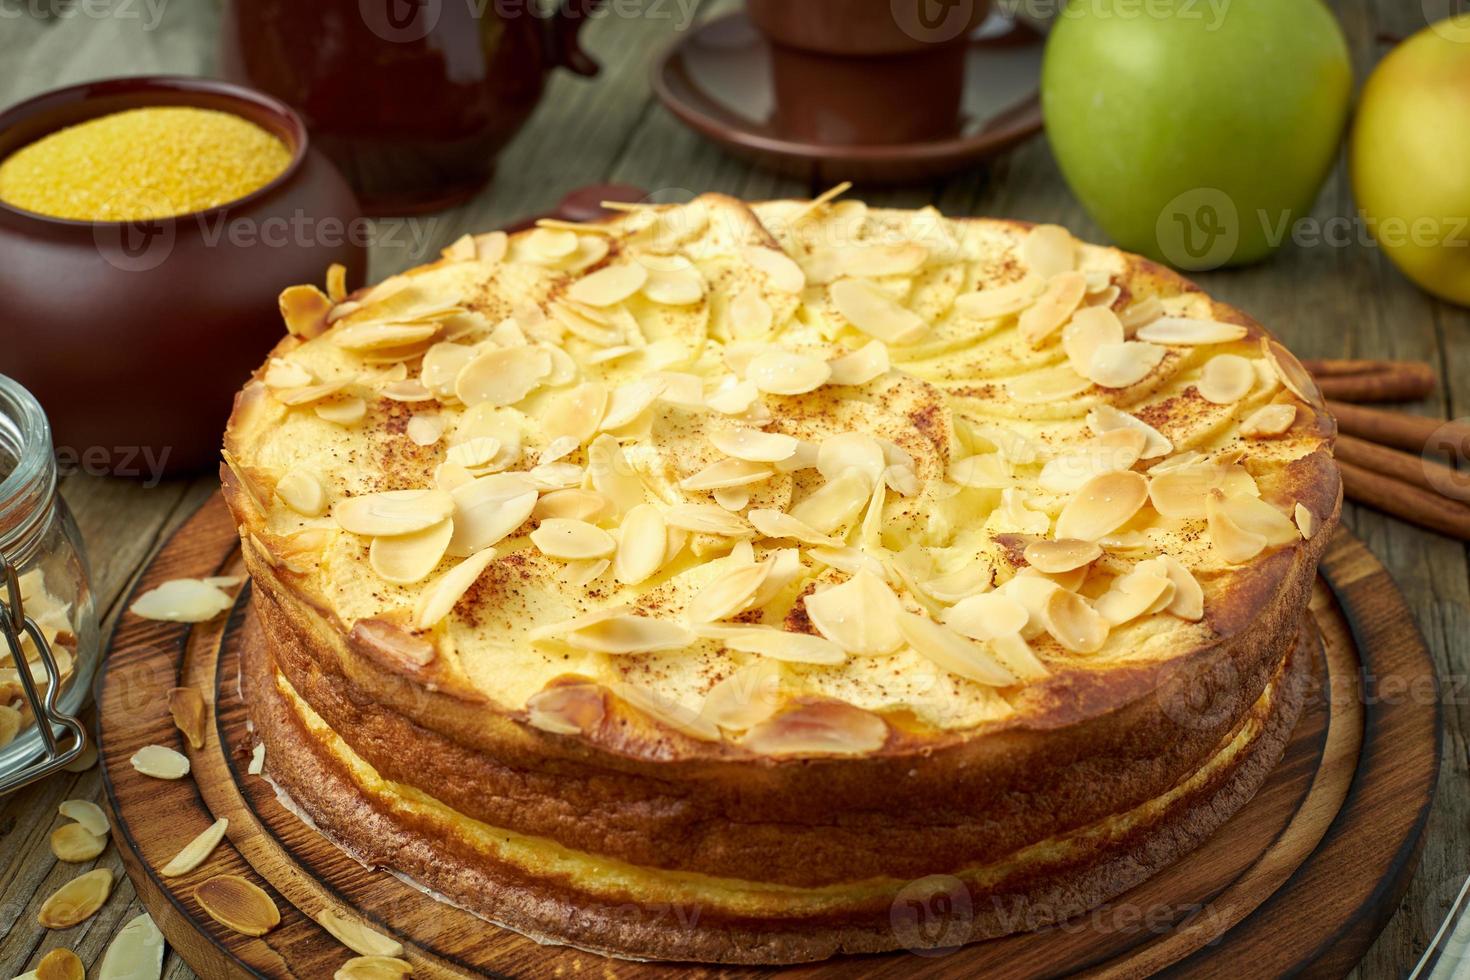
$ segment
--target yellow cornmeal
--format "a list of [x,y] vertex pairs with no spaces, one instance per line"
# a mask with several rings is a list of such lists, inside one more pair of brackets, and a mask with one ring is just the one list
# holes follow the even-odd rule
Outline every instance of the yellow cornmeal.
[[107,115],[60,130],[20,149],[0,163],[0,201],[48,216],[81,220],[129,221],[185,214],[237,200],[271,181],[288,166],[292,155],[282,141],[255,124],[231,113],[187,107],[147,107]]

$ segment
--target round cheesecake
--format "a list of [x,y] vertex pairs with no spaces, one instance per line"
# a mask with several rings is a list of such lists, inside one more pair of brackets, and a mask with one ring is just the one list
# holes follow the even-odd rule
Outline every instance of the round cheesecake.
[[1122,892],[1188,851],[1249,799],[1284,750],[1315,654],[1305,604],[1341,501],[1331,421],[1307,372],[1260,324],[1141,257],[1080,243],[1061,227],[870,208],[858,201],[745,202],[708,194],[681,206],[636,206],[606,222],[463,237],[437,261],[354,293],[295,286],[280,297],[288,334],[239,395],[225,438],[224,486],[255,588],[242,680],[270,775],[323,831],[362,860],[409,876],[448,900],[531,937],[624,957],[755,964],[809,961],[841,953],[952,946],[1062,920]]

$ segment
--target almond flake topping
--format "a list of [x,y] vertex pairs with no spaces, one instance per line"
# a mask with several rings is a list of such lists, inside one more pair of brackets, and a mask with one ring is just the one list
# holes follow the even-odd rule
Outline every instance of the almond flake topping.
[[284,474],[276,485],[276,495],[292,510],[304,517],[313,518],[321,516],[327,509],[327,497],[321,484],[313,474],[300,469],[293,469]]
[[1233,564],[1243,563],[1253,558],[1266,548],[1267,542],[1265,536],[1242,527],[1227,508],[1225,495],[1218,489],[1210,490],[1205,500],[1205,505],[1209,535],[1214,548],[1226,562]]
[[676,731],[693,738],[708,741],[719,741],[722,735],[716,724],[685,705],[642,687],[630,684],[618,684],[613,688],[618,697],[650,718]]
[[1022,260],[1037,274],[1046,280],[1059,274],[1073,270],[1076,266],[1077,243],[1066,228],[1053,224],[1043,224],[1032,227],[1022,242],[1020,250]]
[[1061,574],[1086,566],[1103,555],[1102,549],[1095,542],[1063,538],[1064,539],[1032,541],[1024,550],[1024,557],[1029,565],[1046,574]]
[[746,378],[759,391],[772,394],[792,396],[806,393],[815,390],[827,382],[831,374],[831,369],[827,362],[813,355],[775,349],[758,354],[747,365]]
[[1317,517],[1310,510],[1298,501],[1294,506],[1293,513],[1293,519],[1303,539],[1310,540],[1316,532],[1318,525]]
[[1084,599],[1071,591],[1059,588],[1051,592],[1041,608],[1041,622],[1045,629],[1064,648],[1075,653],[1092,653],[1100,650],[1107,638],[1109,627],[1108,621]]
[[497,554],[493,548],[486,548],[469,556],[434,580],[419,596],[414,608],[413,625],[416,630],[428,630],[447,616],[460,599],[483,573]]
[[1052,276],[1040,297],[1020,315],[1017,326],[1022,339],[1033,348],[1038,348],[1068,321],[1081,304],[1086,292],[1086,278],[1081,272],[1068,271]]
[[624,516],[621,526],[621,537],[613,564],[615,578],[625,584],[636,585],[654,575],[666,560],[668,536],[667,527],[659,510],[651,504],[638,504]]
[[1003,687],[1014,685],[1018,679],[980,645],[949,628],[925,617],[901,611],[897,621],[899,629],[905,641],[922,656],[948,672],[988,686]]
[[1204,595],[1200,584],[1189,569],[1172,556],[1166,554],[1160,556],[1156,561],[1174,586],[1173,597],[1165,611],[1187,621],[1196,622],[1202,619],[1204,614]]
[[1160,318],[1164,313],[1164,308],[1161,300],[1155,295],[1150,295],[1128,307],[1119,315],[1126,332],[1133,334],[1139,328]]
[[760,340],[768,336],[774,323],[774,311],[761,292],[755,285],[748,285],[729,298],[726,307],[730,335],[738,340]]
[[1308,404],[1321,410],[1325,405],[1320,387],[1299,360],[1288,350],[1276,341],[1264,337],[1260,340],[1262,350],[1274,368],[1284,386],[1300,399]]
[[745,261],[765,275],[770,286],[774,291],[791,294],[800,294],[806,286],[806,278],[800,266],[782,251],[762,246],[748,246],[742,250],[741,254]]
[[745,486],[764,481],[773,476],[775,471],[768,465],[741,459],[730,458],[716,462],[680,481],[679,485],[682,489],[694,491],[705,491]]
[[903,608],[887,582],[864,570],[860,570],[844,583],[806,596],[803,601],[811,622],[822,635],[848,653],[863,655],[878,655],[890,653],[902,645],[903,639],[897,625],[897,619]]
[[332,507],[332,516],[339,526],[350,532],[365,536],[380,537],[408,534],[425,529],[446,519],[454,511],[454,501],[447,492],[430,489],[409,489],[365,494],[340,500]]
[[664,512],[664,519],[669,526],[699,533],[705,533],[729,537],[749,537],[753,533],[749,524],[715,504],[684,503],[675,505]]
[[445,424],[441,417],[426,415],[415,415],[408,422],[405,428],[405,433],[413,444],[423,447],[434,445],[442,438]]
[[1153,343],[1180,346],[1228,343],[1242,339],[1248,335],[1248,329],[1241,325],[1210,320],[1182,317],[1162,316],[1140,327],[1135,333],[1136,339]]
[[1146,438],[1146,443],[1140,455],[1140,459],[1151,459],[1167,455],[1173,451],[1173,444],[1157,430],[1133,415],[1106,404],[1099,404],[1092,409],[1087,418],[1087,424],[1092,431],[1100,435],[1116,429],[1127,428],[1143,432]]
[[849,472],[857,472],[868,488],[880,482],[887,463],[883,448],[876,438],[863,432],[848,432],[826,437],[818,447],[817,470],[831,482]]
[[326,329],[328,315],[333,305],[333,300],[313,285],[294,285],[283,290],[278,299],[279,309],[288,332],[293,335],[307,339],[315,338]]
[[363,399],[355,396],[313,406],[316,415],[326,421],[343,426],[352,425],[362,420],[366,413],[366,404]]
[[1154,509],[1164,516],[1175,519],[1204,519],[1206,515],[1206,500],[1211,490],[1220,489],[1230,493],[1254,493],[1254,483],[1244,468],[1234,464],[1226,465],[1211,459],[1202,459],[1188,464],[1150,472],[1149,496]]
[[1115,579],[1108,590],[1095,600],[1096,611],[1112,626],[1118,626],[1137,618],[1165,609],[1173,600],[1175,587],[1166,569],[1149,562],[1142,562],[1127,573]]
[[1056,537],[1096,541],[1125,524],[1138,512],[1148,498],[1148,480],[1140,474],[1128,471],[1099,474],[1082,485],[1063,508],[1056,521]]
[[567,290],[568,299],[595,307],[608,307],[623,302],[643,288],[649,277],[648,269],[642,264],[636,262],[622,265],[609,266],[591,273],[575,281]]
[[841,702],[821,702],[801,706],[779,713],[751,728],[740,741],[745,748],[762,755],[850,755],[870,753],[879,749],[887,742],[888,728],[882,718],[872,713]]
[[1101,307],[1087,307],[1077,311],[1063,329],[1061,342],[1071,367],[1080,375],[1091,377],[1094,355],[1101,346],[1121,344],[1125,341],[1124,329],[1117,317],[1111,310]]
[[796,438],[778,433],[769,433],[749,428],[716,428],[709,433],[709,441],[717,450],[734,459],[758,462],[779,462],[795,455],[800,444]]
[[1165,348],[1154,344],[1135,341],[1125,341],[1120,343],[1103,343],[1094,350],[1086,376],[1099,386],[1116,389],[1129,387],[1145,379],[1162,361],[1166,353]]
[[553,639],[575,648],[616,655],[644,653],[683,649],[694,642],[695,636],[684,624],[625,613],[622,609],[605,610],[558,624],[533,630],[530,635],[532,640],[537,642]]
[[600,427],[604,430],[614,430],[622,428],[634,422],[657,400],[663,389],[664,381],[655,377],[641,379],[618,386],[610,393]]
[[587,441],[599,430],[609,401],[609,394],[606,386],[598,382],[587,382],[557,395],[541,420],[546,432],[553,439],[568,437],[574,439],[578,445]]
[[691,623],[711,623],[730,617],[748,608],[756,594],[768,577],[774,564],[770,558],[758,563],[739,565],[723,571],[693,597],[685,610],[685,619]]
[[521,401],[552,372],[552,359],[544,349],[526,347],[491,349],[477,356],[461,369],[455,380],[455,395],[468,406],[486,403],[495,406],[509,406]]
[[603,690],[600,686],[588,683],[573,683],[549,687],[531,696],[526,703],[528,723],[538,729],[558,734],[579,734],[588,732],[597,727],[605,716],[605,702]]
[[328,336],[336,346],[359,353],[387,349],[396,349],[426,342],[438,335],[442,328],[437,322],[415,323],[366,322],[339,326]]
[[1034,274],[1030,274],[1017,282],[962,294],[955,298],[955,308],[962,316],[979,320],[993,319],[1018,313],[1032,304],[1044,289],[1046,279]]
[[1037,481],[1043,490],[1056,493],[1067,493],[1075,491],[1094,476],[1104,473],[1129,470],[1139,459],[1147,443],[1147,438],[1143,432],[1132,428],[1119,428],[1103,433],[1077,449],[1049,460],[1043,467]]
[[423,580],[431,574],[445,556],[454,533],[453,520],[446,519],[420,531],[407,534],[375,538],[369,548],[369,564],[378,577],[391,584],[410,585]]
[[616,547],[616,543],[610,534],[592,524],[578,520],[552,518],[543,521],[530,535],[531,542],[547,557],[571,561],[601,558],[612,555]]
[[456,486],[449,494],[453,515],[453,535],[448,546],[448,553],[459,558],[479,552],[501,541],[522,525],[531,515],[537,504],[538,493],[525,474],[503,473],[474,479]]
[[744,730],[770,717],[780,707],[782,668],[773,659],[755,661],[740,668],[712,687],[706,695],[701,716],[725,729]]
[[829,383],[837,385],[863,385],[887,373],[891,367],[888,349],[882,341],[873,340],[858,349],[830,361],[831,376]]
[[1206,362],[1196,387],[1202,397],[1214,404],[1227,405],[1236,403],[1248,395],[1256,383],[1257,375],[1251,361],[1241,356],[1232,354],[1217,355]]
[[917,342],[928,330],[928,325],[920,316],[900,305],[869,280],[856,278],[844,278],[836,281],[829,288],[832,301],[839,314],[861,332],[887,344],[903,345]]
[[883,244],[879,243],[850,246],[839,250],[838,258],[843,274],[854,277],[874,277],[912,275],[920,270],[929,255],[929,249],[915,241],[895,244]]
[[1294,424],[1297,416],[1297,407],[1290,404],[1277,403],[1260,407],[1241,423],[1240,430],[1241,435],[1250,438],[1264,438],[1283,434]]
[[777,510],[760,508],[749,510],[747,517],[752,525],[765,537],[776,539],[788,538],[808,545],[819,546],[842,547],[842,541],[818,531],[795,517]]

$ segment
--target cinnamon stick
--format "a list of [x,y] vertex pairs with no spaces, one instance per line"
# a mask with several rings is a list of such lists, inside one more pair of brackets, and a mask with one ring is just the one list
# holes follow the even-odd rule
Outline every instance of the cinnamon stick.
[[1404,449],[1412,453],[1445,452],[1470,457],[1470,423],[1451,421],[1363,407],[1329,399],[1327,409],[1335,417],[1341,432],[1372,442]]
[[1346,435],[1339,435],[1335,445],[1335,456],[1339,463],[1345,462],[1438,493],[1449,496],[1458,501],[1470,502],[1470,474],[1407,452],[1403,452]]
[[1436,378],[1433,368],[1428,363],[1408,361],[1337,360],[1316,360],[1303,363],[1315,378],[1325,397],[1352,402],[1414,401],[1424,398],[1434,390]]
[[1345,494],[1355,501],[1364,503],[1411,523],[1466,541],[1470,541],[1470,506],[1442,495],[1380,473],[1376,473],[1347,462],[1339,461]]

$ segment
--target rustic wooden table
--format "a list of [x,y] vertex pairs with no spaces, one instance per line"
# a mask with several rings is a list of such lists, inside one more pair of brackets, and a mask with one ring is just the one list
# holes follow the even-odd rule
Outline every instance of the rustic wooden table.
[[[820,188],[752,169],[687,131],[652,100],[647,78],[651,55],[683,25],[680,3],[639,3],[637,14],[624,2],[587,29],[587,45],[604,66],[598,81],[557,77],[538,113],[502,158],[496,181],[471,203],[443,214],[377,223],[371,275],[377,279],[422,261],[465,231],[480,231],[549,207],[569,188],[596,182],[624,182],[667,193],[716,190],[751,199],[809,195]],[[1354,234],[1345,245],[1315,243],[1305,234],[1264,266],[1199,276],[1202,286],[1267,323],[1304,357],[1412,357],[1436,365],[1441,391],[1414,410],[1436,417],[1456,417],[1470,394],[1470,313],[1435,301],[1409,284],[1378,251]],[[1470,868],[1470,791],[1466,740],[1470,725],[1465,683],[1470,669],[1470,567],[1465,546],[1350,505],[1344,519],[1390,569],[1414,610],[1444,679],[1445,757],[1418,873],[1397,912],[1357,972],[1371,978],[1403,975],[1417,959]],[[211,74],[218,4],[203,0],[82,3],[0,1],[0,106],[57,86],[110,75],[164,72]],[[94,964],[118,927],[141,910],[125,878],[101,913],[70,932],[48,933],[35,923],[39,903],[79,869],[53,860],[47,842],[60,800],[102,795],[96,768],[81,775],[64,774],[0,801],[0,979],[31,969],[47,950],[66,944]],[[61,487],[88,540],[99,607],[110,623],[134,574],[152,551],[217,486],[212,476],[151,486],[75,473]],[[1059,222],[1092,241],[1104,238],[1063,184],[1044,139],[1039,137],[994,164],[937,184],[897,190],[857,188],[870,203],[912,207],[933,202],[950,215],[980,214]],[[1440,0],[1336,0],[1361,80],[1392,41],[1422,28]],[[1323,189],[1306,232],[1356,212],[1341,165]],[[701,18],[739,0],[696,0]],[[166,977],[191,977],[189,967],[170,955]],[[119,858],[111,849],[97,862],[123,876]]]

